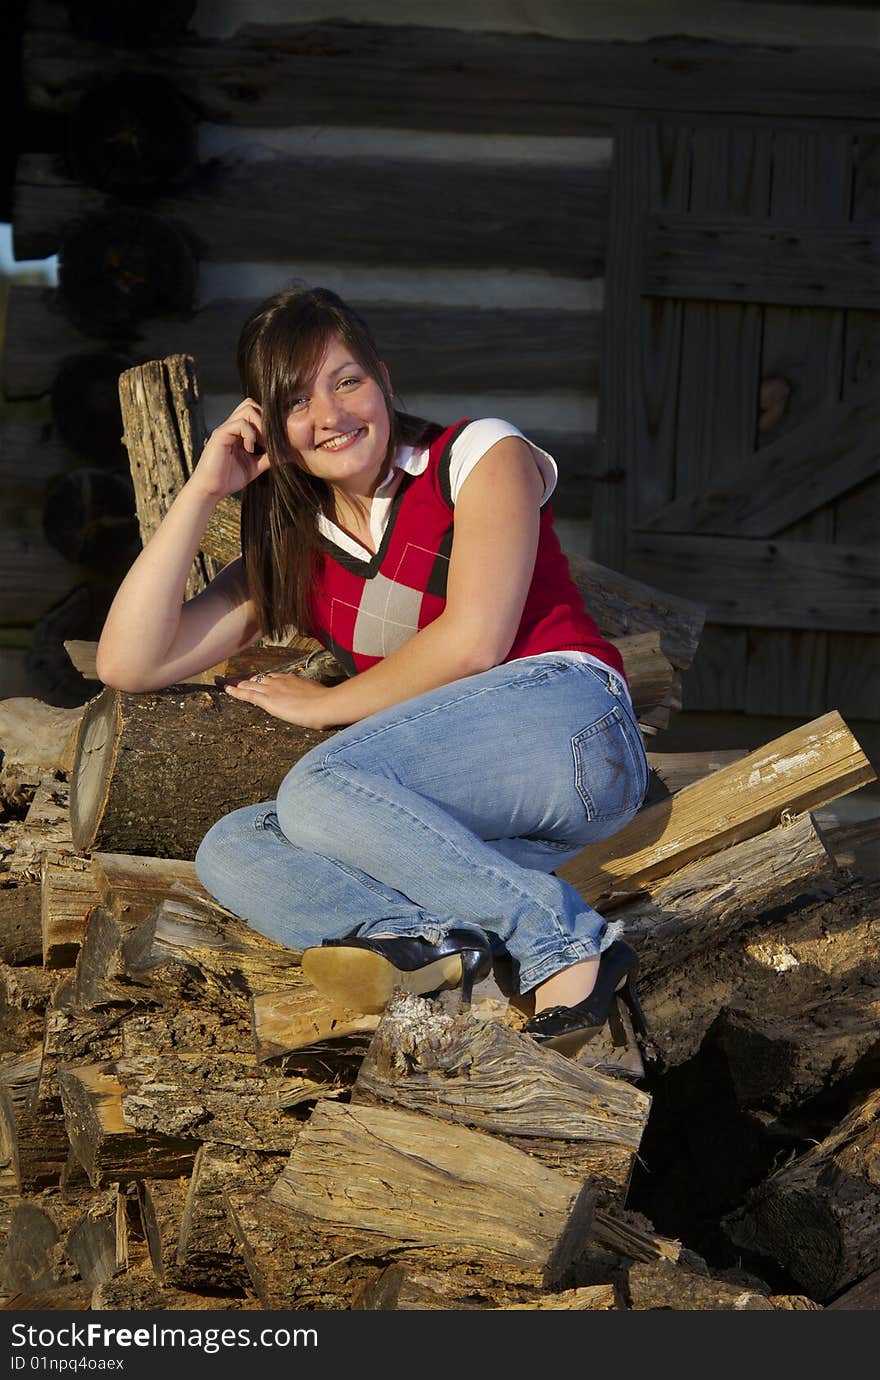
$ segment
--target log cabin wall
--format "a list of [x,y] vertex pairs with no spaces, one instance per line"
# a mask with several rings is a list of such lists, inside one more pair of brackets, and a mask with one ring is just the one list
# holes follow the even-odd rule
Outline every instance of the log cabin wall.
[[[609,216],[614,196],[620,226],[633,173],[624,160],[647,124],[665,146],[683,137],[687,146],[671,181],[691,185],[693,145],[705,142],[708,184],[715,140],[732,128],[828,133],[826,162],[848,186],[860,129],[876,128],[880,38],[873,10],[863,6],[667,3],[547,3],[524,7],[509,0],[455,0],[442,9],[387,0],[366,7],[351,0],[238,0],[153,7],[159,32],[133,31],[122,14],[109,32],[106,6],[38,0],[27,8],[23,73],[30,105],[65,121],[65,153],[23,153],[17,171],[14,231],[17,258],[62,254],[59,291],[13,286],[9,300],[4,389],[9,400],[51,398],[44,421],[6,421],[0,481],[4,512],[0,627],[33,628],[32,693],[61,700],[77,692],[55,650],[63,637],[88,637],[124,564],[128,516],[119,508],[125,473],[112,402],[115,374],[128,363],[180,350],[194,353],[211,423],[237,400],[233,361],[238,326],[254,301],[294,279],[331,286],[362,307],[382,343],[404,405],[440,420],[479,414],[508,416],[560,458],[563,476],[555,508],[567,544],[585,549],[595,500],[597,558],[631,569],[635,560],[633,495],[654,482],[653,451],[618,446],[615,416],[644,404],[625,382],[639,335],[625,340],[635,269],[623,231],[607,257]],[[743,702],[744,674],[717,676],[717,637],[688,706],[803,713],[781,682]],[[663,385],[663,415],[682,416],[683,385],[677,366]],[[810,338],[811,360],[845,329],[841,323]],[[741,664],[750,632],[739,628],[727,665]],[[800,329],[791,311],[779,339]]]

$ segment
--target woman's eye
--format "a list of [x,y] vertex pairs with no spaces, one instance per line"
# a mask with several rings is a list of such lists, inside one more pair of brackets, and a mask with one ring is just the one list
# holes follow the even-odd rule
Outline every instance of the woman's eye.
[[350,376],[340,380],[340,386],[355,385],[359,384],[362,380],[356,376]]
[[291,400],[287,407],[290,412],[300,410],[307,404],[308,400],[307,396],[301,396]]

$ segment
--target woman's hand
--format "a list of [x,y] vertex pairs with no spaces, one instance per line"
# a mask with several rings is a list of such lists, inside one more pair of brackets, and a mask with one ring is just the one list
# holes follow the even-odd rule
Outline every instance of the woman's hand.
[[246,398],[209,436],[192,476],[192,482],[203,491],[221,499],[242,489],[271,467],[266,453],[262,425],[262,412],[260,406],[250,398]]
[[322,729],[332,726],[332,720],[328,715],[328,694],[332,688],[292,673],[280,672],[268,672],[224,686],[226,693],[233,697],[253,704],[274,717],[307,728]]

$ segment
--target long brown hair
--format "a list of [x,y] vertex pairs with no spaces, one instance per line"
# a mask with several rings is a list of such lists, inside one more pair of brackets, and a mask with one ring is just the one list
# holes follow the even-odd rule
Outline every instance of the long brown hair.
[[415,444],[430,430],[430,423],[394,409],[375,342],[362,317],[333,292],[322,288],[294,288],[277,293],[261,304],[244,324],[239,338],[238,363],[242,392],[260,405],[270,470],[248,485],[242,496],[241,535],[248,591],[261,629],[278,640],[293,627],[300,633],[313,633],[310,592],[315,562],[326,543],[317,525],[318,516],[334,512],[331,485],[307,471],[287,439],[286,424],[291,402],[316,373],[331,339],[338,336],[383,391],[390,425],[386,465],[401,444]]

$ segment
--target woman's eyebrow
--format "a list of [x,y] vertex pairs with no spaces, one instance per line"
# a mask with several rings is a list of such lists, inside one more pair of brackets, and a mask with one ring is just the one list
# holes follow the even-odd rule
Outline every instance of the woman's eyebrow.
[[332,377],[346,370],[361,367],[353,360],[347,360],[331,371],[330,376]]

